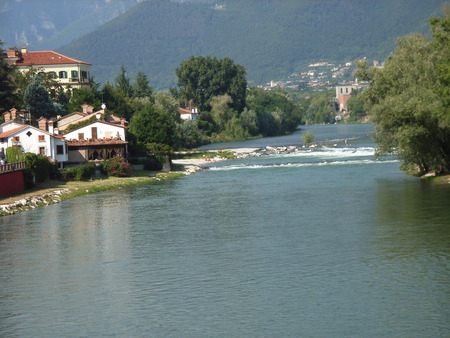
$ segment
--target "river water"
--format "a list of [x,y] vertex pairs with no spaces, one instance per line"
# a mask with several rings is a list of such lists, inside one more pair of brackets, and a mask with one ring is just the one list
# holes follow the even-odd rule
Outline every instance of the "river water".
[[400,163],[394,158],[373,158],[374,145],[370,138],[372,125],[330,125],[326,126],[307,126],[292,135],[223,145],[222,147],[249,147],[301,145],[301,133],[310,129],[323,147],[291,154],[234,160],[211,164],[211,168],[187,177],[157,184],[123,189],[77,198],[44,208],[0,218],[0,337],[93,337],[110,336],[133,337],[213,337],[449,337],[450,331],[450,187],[431,184],[407,176],[399,170]]

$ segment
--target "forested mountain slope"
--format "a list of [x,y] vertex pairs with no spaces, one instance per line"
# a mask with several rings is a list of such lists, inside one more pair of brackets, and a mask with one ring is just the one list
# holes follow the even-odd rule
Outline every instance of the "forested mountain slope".
[[122,63],[131,75],[142,69],[148,76],[152,84],[158,89],[168,88],[176,83],[175,69],[183,61],[194,55],[229,57],[246,68],[251,83],[258,84],[290,74],[307,62],[323,60],[351,60],[365,56],[371,59],[383,60],[395,47],[396,38],[412,32],[428,32],[428,17],[440,16],[443,0],[294,0],[225,0],[206,3],[178,2],[158,0],[142,2],[124,14],[110,21],[91,33],[59,49],[60,52],[93,64],[92,71],[95,81],[102,82],[114,79]]

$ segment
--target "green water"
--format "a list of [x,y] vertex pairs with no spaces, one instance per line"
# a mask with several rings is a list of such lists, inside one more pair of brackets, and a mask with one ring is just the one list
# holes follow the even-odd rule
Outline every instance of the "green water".
[[[399,162],[394,158],[373,159],[373,145],[369,137],[371,125],[339,126],[309,126],[318,140],[331,146],[326,148],[299,151],[293,154],[236,160],[213,164],[209,169],[184,178],[159,184],[118,190],[74,199],[60,204],[1,219],[0,234],[0,337],[97,337],[102,336],[145,337],[197,337],[201,336],[252,337],[448,337],[450,312],[450,187],[431,184],[405,175],[398,170]],[[225,145],[236,146],[292,145],[301,142],[300,131],[294,135]]]

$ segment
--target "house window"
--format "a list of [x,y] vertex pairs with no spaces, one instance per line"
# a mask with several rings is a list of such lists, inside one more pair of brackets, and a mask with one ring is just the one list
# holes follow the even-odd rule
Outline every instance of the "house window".
[[14,136],[13,138],[13,142],[20,142],[20,137],[18,136]]
[[93,139],[97,139],[97,127],[92,127],[91,130],[92,137]]
[[38,135],[38,141],[41,142],[45,142],[45,135]]
[[111,131],[105,131],[105,138],[108,138],[106,139],[111,138]]
[[64,78],[64,79],[68,77],[67,72],[65,71],[60,71],[59,74],[59,78]]
[[88,75],[86,71],[81,71],[81,74],[82,82],[87,82],[88,78]]
[[346,93],[348,93],[348,88],[346,88]]
[[84,133],[78,133],[78,139],[80,140],[84,140]]
[[39,154],[43,156],[46,156],[46,152],[45,147],[39,147]]
[[56,72],[52,71],[50,72],[48,72],[50,78],[52,79],[56,79],[57,77],[57,76]]
[[72,70],[71,73],[71,81],[73,82],[77,82],[78,80],[78,71],[74,70]]
[[61,155],[64,154],[64,146],[62,145],[57,145],[56,147],[57,155]]
[[341,87],[340,89],[340,93],[342,94],[343,93],[343,89]]

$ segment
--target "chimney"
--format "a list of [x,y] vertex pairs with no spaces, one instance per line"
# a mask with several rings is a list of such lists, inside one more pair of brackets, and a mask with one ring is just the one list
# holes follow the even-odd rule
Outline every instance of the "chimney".
[[53,134],[55,133],[54,126],[54,122],[53,120],[49,120],[48,123],[48,129],[49,133]]
[[121,118],[120,120],[121,126],[125,126],[126,120],[125,118]]
[[83,113],[87,114],[91,114],[93,111],[94,107],[88,105],[88,104],[84,104],[81,106],[83,110]]
[[10,110],[11,114],[10,120],[11,118],[11,120],[15,120],[16,118],[16,114],[17,110],[14,108]]
[[42,117],[38,120],[39,128],[40,129],[44,131],[47,131],[47,122],[48,120],[46,118]]
[[20,50],[22,54],[25,53],[27,53],[27,47],[21,47],[21,50]]
[[7,111],[8,112],[3,113],[4,119],[4,121],[5,123],[10,121],[11,119],[11,113]]

